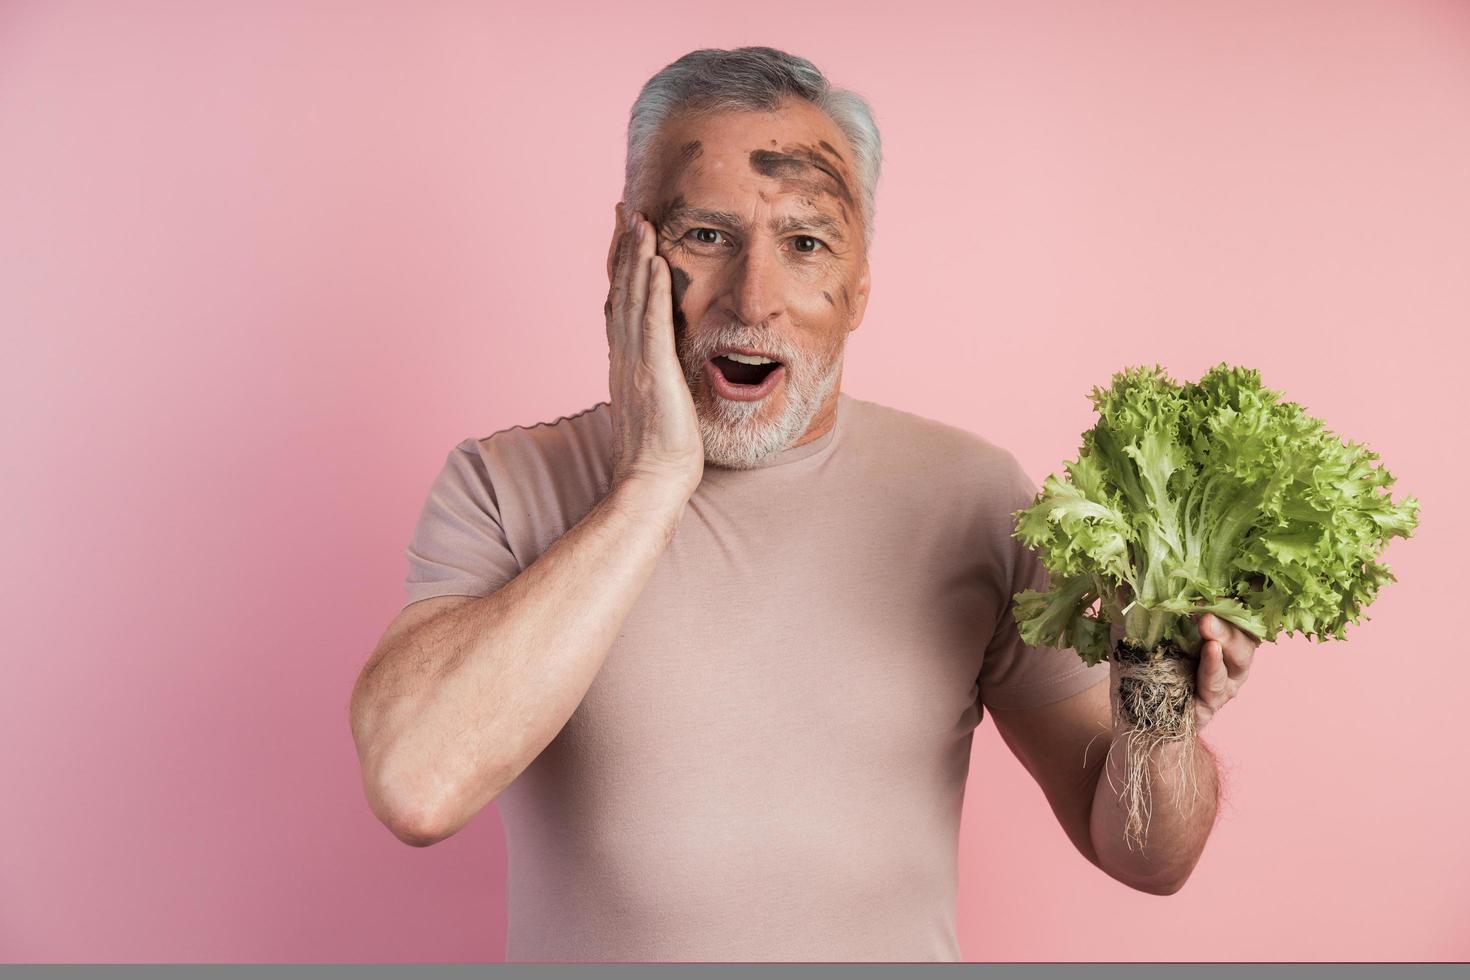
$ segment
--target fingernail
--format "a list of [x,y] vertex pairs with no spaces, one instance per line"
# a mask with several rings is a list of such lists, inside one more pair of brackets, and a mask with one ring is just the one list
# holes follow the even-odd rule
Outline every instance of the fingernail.
[[636,211],[630,211],[628,215],[628,230],[633,231],[637,224],[637,220],[638,216]]

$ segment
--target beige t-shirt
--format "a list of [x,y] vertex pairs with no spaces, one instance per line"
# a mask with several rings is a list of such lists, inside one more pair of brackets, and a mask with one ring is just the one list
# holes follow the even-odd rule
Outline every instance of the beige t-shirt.
[[[1023,646],[1010,613],[1010,596],[1027,587],[1046,588],[1046,569],[1011,535],[1012,512],[1031,503],[1037,489],[1010,452],[962,429],[840,393],[834,429],[749,471],[710,467],[585,697],[555,739],[497,799],[508,838],[508,961],[958,961],[955,916],[958,829],[974,731],[986,705],[1009,709],[1052,703],[1108,679],[1108,663],[1088,668],[1073,651]],[[585,515],[609,487],[611,422],[608,402],[552,422],[513,427],[456,445],[430,490],[408,551],[408,601],[443,595],[486,595],[516,575]]]

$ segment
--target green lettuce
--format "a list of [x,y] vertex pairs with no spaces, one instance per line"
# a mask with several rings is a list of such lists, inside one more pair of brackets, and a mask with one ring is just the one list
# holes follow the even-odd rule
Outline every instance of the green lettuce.
[[1299,632],[1318,641],[1345,638],[1344,629],[1394,576],[1376,558],[1392,536],[1408,537],[1417,524],[1418,502],[1412,496],[1395,505],[1386,490],[1395,480],[1363,444],[1344,441],[1275,391],[1262,388],[1258,371],[1219,363],[1195,383],[1176,384],[1159,366],[1127,368],[1089,396],[1099,415],[1074,461],[1065,462],[1066,477],[1047,476],[1033,504],[1015,512],[1015,537],[1034,550],[1051,575],[1048,591],[1026,590],[1014,596],[1015,619],[1026,644],[1073,648],[1090,665],[1108,659],[1113,623],[1121,626],[1125,640],[1151,650],[1165,642],[1193,654],[1201,641],[1192,617],[1208,611],[1265,641]]

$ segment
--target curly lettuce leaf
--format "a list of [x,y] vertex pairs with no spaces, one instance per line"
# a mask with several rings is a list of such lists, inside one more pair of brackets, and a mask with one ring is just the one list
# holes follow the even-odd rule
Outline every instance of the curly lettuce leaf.
[[1263,387],[1257,370],[1220,364],[1194,383],[1176,384],[1159,366],[1127,368],[1090,395],[1099,415],[1064,477],[1048,476],[1032,505],[1015,513],[1015,536],[1034,549],[1053,577],[1050,590],[1016,595],[1017,622],[1027,643],[1074,647],[1091,664],[1107,656],[1110,623],[1122,623],[1126,639],[1150,647],[1167,640],[1193,653],[1200,641],[1190,617],[1208,610],[1263,640],[1298,631],[1317,639],[1344,638],[1345,623],[1354,622],[1393,574],[1376,559],[1391,536],[1409,537],[1418,522],[1418,502],[1411,496],[1395,504],[1384,490],[1395,481],[1364,445],[1343,441],[1298,405]]
[[1064,576],[1059,579],[1053,578],[1047,591],[1025,590],[1015,596],[1015,614],[1022,640],[1030,646],[1049,646],[1074,649],[1090,666],[1107,659],[1110,645],[1110,628],[1108,622],[1091,614],[1088,609],[1098,597],[1093,582],[1086,576]]

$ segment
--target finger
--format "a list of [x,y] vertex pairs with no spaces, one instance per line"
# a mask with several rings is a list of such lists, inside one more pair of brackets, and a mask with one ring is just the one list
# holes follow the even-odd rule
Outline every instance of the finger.
[[618,201],[615,205],[615,221],[612,236],[610,237],[607,256],[607,272],[610,286],[612,281],[615,266],[616,248],[625,224],[623,216],[623,203]]
[[1213,640],[1208,642],[1201,648],[1201,660],[1196,680],[1197,695],[1214,710],[1220,707],[1228,697],[1228,689],[1229,678],[1223,655],[1223,649],[1218,642]]
[[612,287],[613,283],[617,244],[619,240],[623,224],[622,215],[622,202],[616,202],[615,207],[615,221],[613,231],[609,241],[607,257],[607,270],[609,286],[604,305],[604,312],[609,344],[609,356],[612,357],[613,346],[613,323],[612,319],[613,299]]
[[632,213],[622,201],[615,206],[616,221],[609,247],[608,268],[610,288],[615,284],[619,267],[627,253],[627,246],[632,240]]
[[673,335],[671,295],[671,275],[666,259],[655,254],[649,258],[650,276],[649,289],[644,319],[644,336],[645,348],[652,357],[662,357],[677,358]]
[[1202,729],[1212,718],[1223,701],[1217,669],[1220,667],[1214,641],[1208,641],[1201,647],[1199,668],[1197,673],[1195,695],[1193,701],[1196,717],[1196,730]]
[[[616,241],[613,261],[614,267],[610,285],[609,302],[613,315],[626,314],[629,286],[629,269],[632,264],[632,255],[634,242],[630,225],[621,225]],[[631,218],[631,213],[625,209],[622,213]]]
[[1252,636],[1233,624],[1215,615],[1207,613],[1198,616],[1198,628],[1207,642],[1212,642],[1220,648],[1227,673],[1230,679],[1238,683],[1245,679],[1257,642]]
[[1223,644],[1223,658],[1231,679],[1238,683],[1243,682],[1248,674],[1256,647],[1241,634],[1237,633],[1235,637]]
[[1212,614],[1206,613],[1197,617],[1197,626],[1203,638],[1220,642],[1227,652],[1227,658],[1233,667],[1242,662],[1248,667],[1250,657],[1259,641],[1253,636],[1234,624]]
[[648,233],[651,226],[644,220],[642,215],[635,211],[631,214],[634,229],[630,246],[628,295],[626,309],[626,323],[630,342],[636,344],[635,350],[643,348],[642,327],[647,300],[649,277],[649,257],[652,253],[652,236]]
[[1213,640],[1223,640],[1227,637],[1231,624],[1210,613],[1203,613],[1195,616],[1197,628],[1203,637]]

